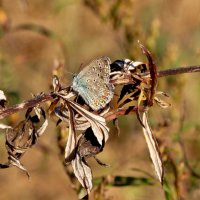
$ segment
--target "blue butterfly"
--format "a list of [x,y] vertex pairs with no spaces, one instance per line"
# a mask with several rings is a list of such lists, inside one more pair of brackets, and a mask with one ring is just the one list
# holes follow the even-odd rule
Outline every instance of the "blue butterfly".
[[113,90],[113,86],[110,82],[110,67],[111,61],[108,57],[104,56],[96,59],[92,61],[87,65],[86,65],[80,73],[74,77],[72,85],[72,89],[78,93],[83,99],[87,105],[93,109],[94,111],[98,111],[99,109],[103,108],[110,102],[112,98],[114,93]]

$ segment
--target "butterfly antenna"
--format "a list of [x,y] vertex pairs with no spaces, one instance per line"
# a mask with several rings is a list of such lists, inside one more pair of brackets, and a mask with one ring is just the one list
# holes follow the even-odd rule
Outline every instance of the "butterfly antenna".
[[78,71],[82,71],[81,70],[83,66],[83,63],[81,63],[80,67],[79,65]]

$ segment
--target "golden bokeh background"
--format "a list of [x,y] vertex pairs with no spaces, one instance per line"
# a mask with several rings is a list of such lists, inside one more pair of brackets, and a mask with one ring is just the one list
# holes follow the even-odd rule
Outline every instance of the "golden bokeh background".
[[[200,65],[200,1],[196,0],[189,1],[185,0],[149,0],[143,1],[135,0],[119,1],[121,0],[101,1],[79,0],[75,1],[69,0],[0,0],[0,89],[5,91],[10,105],[18,103],[31,98],[31,94],[50,91],[52,72],[55,61],[63,62],[65,67],[65,75],[64,84],[69,85],[73,77],[70,73],[78,73],[82,64],[98,56],[105,55],[109,56],[112,61],[125,58],[146,62],[146,58],[142,54],[136,40],[139,40],[151,51],[159,69],[164,69],[182,66]],[[151,110],[149,116],[151,125],[157,138],[162,141],[162,146],[171,156],[177,171],[179,192],[182,199],[200,200],[200,183],[199,178],[192,175],[185,163],[183,150],[180,146],[180,136],[184,144],[184,148],[188,161],[197,173],[200,173],[199,157],[200,141],[200,108],[199,104],[200,96],[200,74],[187,74],[160,78],[158,84],[158,90],[167,92],[171,97],[167,100],[173,105],[169,108],[164,110],[155,105]],[[70,182],[64,171],[59,155],[59,150],[57,144],[55,122],[51,122],[47,130],[38,143],[24,155],[22,162],[31,174],[31,181],[27,180],[26,176],[16,168],[4,169],[0,170],[0,200],[10,199],[29,200],[74,200],[78,197],[71,187]],[[97,156],[112,167],[104,168],[91,159],[89,162],[92,167],[94,177],[109,175],[115,175],[139,177],[146,177],[145,173],[132,169],[136,168],[149,173],[154,176],[154,172],[143,135],[142,130],[135,116],[126,116],[119,119],[121,131],[119,137],[111,124],[110,137],[103,152]],[[171,185],[172,197],[166,197],[158,181],[154,180],[154,185],[137,184],[124,187],[107,187],[105,193],[105,199],[122,200],[145,200],[150,198],[154,200],[169,199],[176,199],[174,184],[175,180],[172,167],[168,162],[165,166],[166,175]],[[0,135],[0,163],[5,162],[7,156],[4,144],[5,141],[3,131]],[[6,122],[13,124],[17,123],[23,115],[17,114],[10,117]]]

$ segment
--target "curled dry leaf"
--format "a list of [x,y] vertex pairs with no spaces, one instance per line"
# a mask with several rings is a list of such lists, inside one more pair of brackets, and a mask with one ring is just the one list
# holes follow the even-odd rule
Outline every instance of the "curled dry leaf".
[[[37,138],[41,136],[44,132],[48,124],[48,122],[46,118],[45,113],[43,109],[39,107],[37,107],[37,112],[36,114],[32,116],[31,113],[34,109],[36,111],[35,109],[31,108],[28,109],[25,115],[26,119],[20,122],[16,127],[12,128],[9,127],[8,131],[6,133],[6,146],[8,154],[8,162],[4,164],[0,164],[0,168],[4,168],[14,166],[18,167],[20,169],[26,173],[28,177],[30,177],[28,172],[25,167],[24,167],[20,161],[21,158],[27,150],[35,144],[37,140]],[[38,124],[41,120],[39,115],[42,115],[44,120],[41,125],[38,126]]]
[[142,121],[141,116],[139,110],[140,104],[147,100],[144,90],[144,89],[142,86],[141,89],[138,99],[137,104],[138,102],[137,111],[136,109],[136,114],[137,118],[140,123],[142,127],[145,127],[143,123],[143,119]]
[[42,136],[46,129],[48,125],[48,121],[46,118],[42,125],[36,132],[36,136],[38,137]]
[[118,103],[118,107],[124,106],[122,107],[128,107],[127,103],[128,104],[131,100],[131,103],[134,99],[133,94],[134,96],[135,92],[132,92],[128,94],[123,96],[122,99],[120,99]]
[[[141,99],[142,96],[144,96],[144,89],[147,90],[151,87],[147,85],[148,81],[147,81],[141,77],[140,77],[139,73],[140,74],[147,71],[147,67],[144,63],[136,61],[137,62],[132,61],[128,59],[124,59],[126,60],[119,61],[115,61],[115,65],[113,66],[119,66],[125,71],[122,73],[127,74],[125,75],[131,74],[132,83],[127,84],[129,85],[124,85],[121,90],[119,99],[118,100],[118,107],[122,107],[125,108],[125,107],[129,108],[137,106],[139,106],[141,102],[142,102],[147,99],[146,94],[145,97],[146,99],[143,98]],[[138,118],[140,118],[139,115],[139,113],[137,113]]]
[[163,182],[163,178],[164,172],[162,161],[161,158],[160,153],[157,142],[153,134],[153,133],[148,124],[147,118],[147,114],[148,113],[144,112],[142,117],[142,121],[144,125],[143,130],[143,131],[147,144],[150,154],[151,159],[153,163],[155,170],[156,173],[158,178],[162,185]]
[[164,97],[169,97],[167,93],[166,95],[166,93],[161,91],[157,91],[156,94],[155,98],[154,96],[154,101],[162,108],[169,108],[167,107],[171,106],[171,104],[167,102],[166,102],[157,96],[160,95]]
[[[83,134],[79,135],[78,139],[77,144],[76,146],[73,146],[73,150],[70,155],[66,158],[69,163],[71,160],[73,170],[75,175],[81,184],[87,191],[88,195],[89,194],[92,188],[92,172],[90,167],[87,163],[86,159],[93,156],[98,163],[102,165],[107,166],[96,158],[95,157],[95,155],[102,151],[103,147],[98,142],[96,137],[95,136],[90,126]],[[66,149],[70,149],[67,146]],[[69,135],[68,139],[70,136],[70,133]],[[68,141],[69,142],[70,138]]]
[[75,158],[76,159],[72,160],[72,166],[74,170],[75,175],[81,184],[87,191],[88,195],[89,194],[91,190],[93,185],[92,184],[92,173],[91,169],[88,165],[85,159],[83,158],[77,153]]
[[69,115],[69,131],[67,143],[65,150],[65,160],[66,164],[67,164],[73,160],[75,156],[76,151],[75,153],[74,151],[76,146],[76,135],[74,121],[74,113],[70,106],[66,103],[67,107],[68,107]]
[[105,166],[107,166],[107,165],[103,163],[95,157],[95,155],[102,151],[103,147],[98,142],[90,126],[81,136],[80,136],[78,140],[76,158],[72,161],[72,165],[75,175],[78,179],[82,186],[86,189],[88,194],[89,194],[92,188],[92,172],[90,167],[87,163],[86,159],[90,157],[94,157],[98,164]]
[[91,128],[90,126],[82,135],[81,134],[78,140],[77,148],[77,152],[79,153],[81,157],[88,158],[96,155],[102,151],[105,144],[101,145],[98,143],[97,139],[94,134]]
[[148,62],[149,69],[151,81],[150,88],[151,86],[148,100],[148,106],[152,106],[153,105],[153,101],[156,90],[157,84],[157,68],[155,63],[151,55],[151,54],[147,48],[145,48],[145,46],[138,41],[138,42],[143,53],[144,54],[145,54],[148,60]]
[[105,141],[106,142],[109,136],[108,134],[109,130],[109,129],[106,124],[106,122],[104,118],[100,116],[88,111],[76,103],[70,100],[64,96],[60,95],[59,96],[64,99],[69,103],[67,104],[79,114],[83,117],[89,122],[94,133],[100,145],[102,145],[103,141]]
[[166,102],[163,100],[157,97],[154,97],[154,101],[162,108],[169,108],[167,107],[171,106],[171,104],[167,102]]
[[[54,111],[56,116],[58,117],[60,121],[59,122],[63,121],[67,123],[68,127],[69,125],[69,110],[65,108],[67,107],[65,105],[57,106],[58,100],[59,101],[57,98],[52,104],[54,104],[52,108],[52,106],[51,104],[51,109],[54,107]],[[74,119],[76,123],[74,123],[76,131],[77,130],[81,130],[83,131],[90,127],[90,124],[85,118],[78,114],[77,113],[74,117]],[[53,110],[51,110],[52,113]],[[57,101],[56,103],[55,101],[56,101]]]
[[73,104],[73,107],[77,112],[88,120],[90,124],[94,134],[96,137],[100,145],[102,145],[103,142],[106,142],[109,136],[108,131],[109,133],[109,128],[107,127],[105,119],[102,117],[88,111],[84,109],[77,104],[71,101],[69,101],[72,106]]

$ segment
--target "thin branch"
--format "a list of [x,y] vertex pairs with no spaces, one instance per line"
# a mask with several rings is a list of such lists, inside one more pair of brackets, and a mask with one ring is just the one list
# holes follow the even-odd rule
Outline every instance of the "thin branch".
[[[7,108],[0,109],[0,119],[2,119],[19,111],[22,111],[28,108],[36,106],[37,104],[41,104],[52,99],[52,97],[53,93],[49,94],[45,94],[39,95],[34,98],[23,102],[19,104],[14,105]],[[162,70],[157,73],[157,76],[160,77],[165,77],[165,76],[181,74],[188,73],[200,72],[200,65],[196,66],[192,66],[180,67],[172,69]],[[104,116],[107,121],[109,121],[116,118],[118,116],[129,114],[135,112],[135,110],[136,108],[131,109],[133,110],[121,109],[112,110]],[[144,77],[149,75],[149,73],[145,73],[141,75],[144,76]],[[126,79],[126,81],[127,81],[131,79]],[[143,108],[138,108],[142,110]],[[129,83],[128,81],[127,84]]]
[[127,115],[134,113],[139,110],[140,112],[144,112],[145,108],[143,107],[139,107],[139,109],[136,105],[135,107],[123,108],[118,108],[114,110],[112,110],[104,115],[103,117],[104,117],[106,121],[110,121],[115,119],[120,116]]
[[52,94],[41,94],[43,95],[39,95],[35,97],[34,98],[15,105],[7,108],[0,109],[0,119],[2,119],[6,117],[19,111],[21,111],[29,108],[32,107],[36,106],[37,104],[41,104],[52,99]]
[[159,71],[157,75],[159,77],[163,77],[173,75],[175,75],[187,73],[191,73],[200,72],[200,65],[196,65],[198,66],[191,66],[179,67],[170,69],[164,70]]

